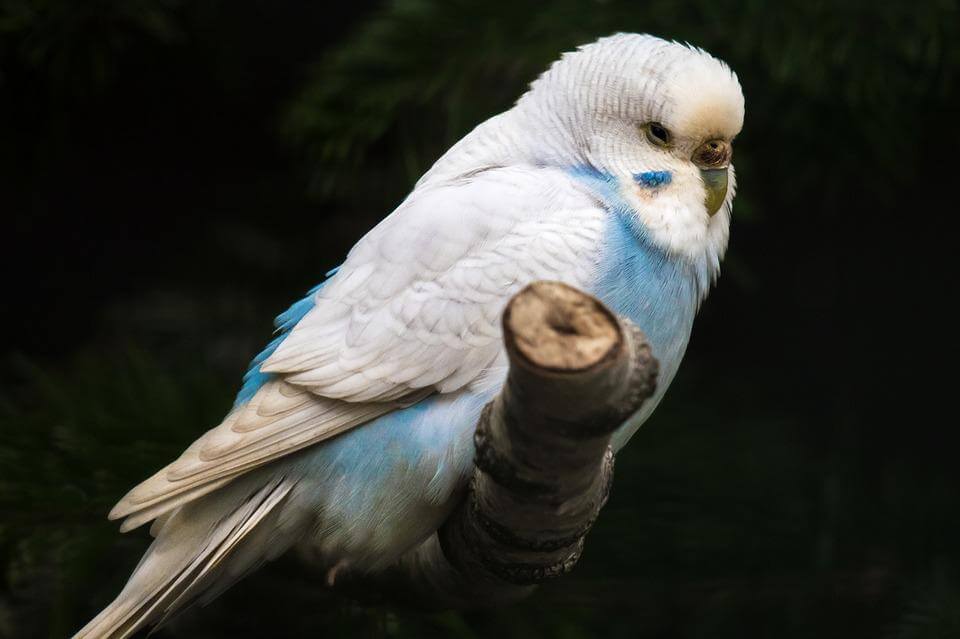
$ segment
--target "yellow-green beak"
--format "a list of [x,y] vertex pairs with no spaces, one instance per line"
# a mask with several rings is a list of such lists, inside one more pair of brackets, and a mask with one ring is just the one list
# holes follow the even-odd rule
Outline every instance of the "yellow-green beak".
[[700,169],[700,173],[706,189],[705,206],[708,213],[711,217],[721,208],[725,200],[728,186],[728,167],[721,168]]
[[732,156],[732,147],[729,141],[721,139],[713,139],[705,142],[698,147],[691,159],[699,169],[705,188],[705,208],[711,217],[720,210],[726,198],[728,183],[728,169]]

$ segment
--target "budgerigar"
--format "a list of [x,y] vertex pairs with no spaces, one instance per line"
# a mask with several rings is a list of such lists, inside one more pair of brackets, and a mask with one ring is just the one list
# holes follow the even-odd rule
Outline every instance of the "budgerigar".
[[646,35],[616,34],[565,54],[540,76],[512,108],[485,121],[447,151],[417,183],[410,196],[357,243],[337,270],[277,319],[278,335],[253,361],[234,406],[222,423],[199,438],[177,459],[128,493],[109,515],[124,519],[123,531],[151,522],[155,539],[119,596],[76,636],[126,637],[147,624],[161,623],[188,602],[212,598],[248,571],[297,545],[319,561],[323,570],[378,571],[432,536],[462,496],[473,467],[473,431],[482,407],[498,392],[507,374],[499,318],[509,298],[532,280],[560,280],[592,294],[644,330],[661,365],[657,394],[615,433],[613,444],[618,450],[649,416],[679,367],[698,307],[715,279],[727,244],[734,185],[731,142],[743,126],[744,98],[736,75],[722,62],[699,49]]

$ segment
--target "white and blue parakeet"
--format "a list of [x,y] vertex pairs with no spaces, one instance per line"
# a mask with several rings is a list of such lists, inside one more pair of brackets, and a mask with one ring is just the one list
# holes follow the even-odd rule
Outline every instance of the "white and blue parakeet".
[[565,54],[532,84],[513,108],[482,123],[443,155],[399,206],[355,245],[339,269],[277,319],[279,335],[253,362],[232,411],[174,461],[128,493],[110,513],[128,530],[152,521],[153,542],[120,595],[76,636],[125,637],[147,624],[160,623],[187,602],[210,599],[253,568],[295,546],[319,560],[327,570],[377,571],[433,535],[463,494],[473,468],[473,431],[482,407],[499,391],[507,372],[499,319],[510,297],[535,279],[560,280],[594,295],[645,331],[661,366],[658,393],[613,436],[620,449],[652,411],[679,367],[698,307],[716,277],[727,242],[734,187],[731,142],[743,126],[744,100],[736,75],[723,63],[698,49],[646,35],[617,34]]

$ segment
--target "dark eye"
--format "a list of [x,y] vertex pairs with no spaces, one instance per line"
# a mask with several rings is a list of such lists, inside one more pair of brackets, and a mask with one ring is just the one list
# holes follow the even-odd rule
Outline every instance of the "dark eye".
[[664,126],[656,122],[650,122],[646,128],[647,138],[654,144],[658,146],[667,146],[670,142],[670,134]]

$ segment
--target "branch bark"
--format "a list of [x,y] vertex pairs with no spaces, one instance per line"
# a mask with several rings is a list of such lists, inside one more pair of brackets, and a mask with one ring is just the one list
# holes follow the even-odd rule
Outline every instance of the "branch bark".
[[466,608],[494,605],[527,596],[539,582],[568,573],[580,558],[586,536],[607,499],[612,481],[614,457],[609,445],[610,436],[654,391],[658,365],[640,329],[617,317],[594,298],[563,284],[539,281],[523,289],[510,302],[503,316],[503,333],[511,370],[500,394],[486,406],[477,426],[475,470],[468,494],[438,533],[381,576],[402,601],[430,608]]

